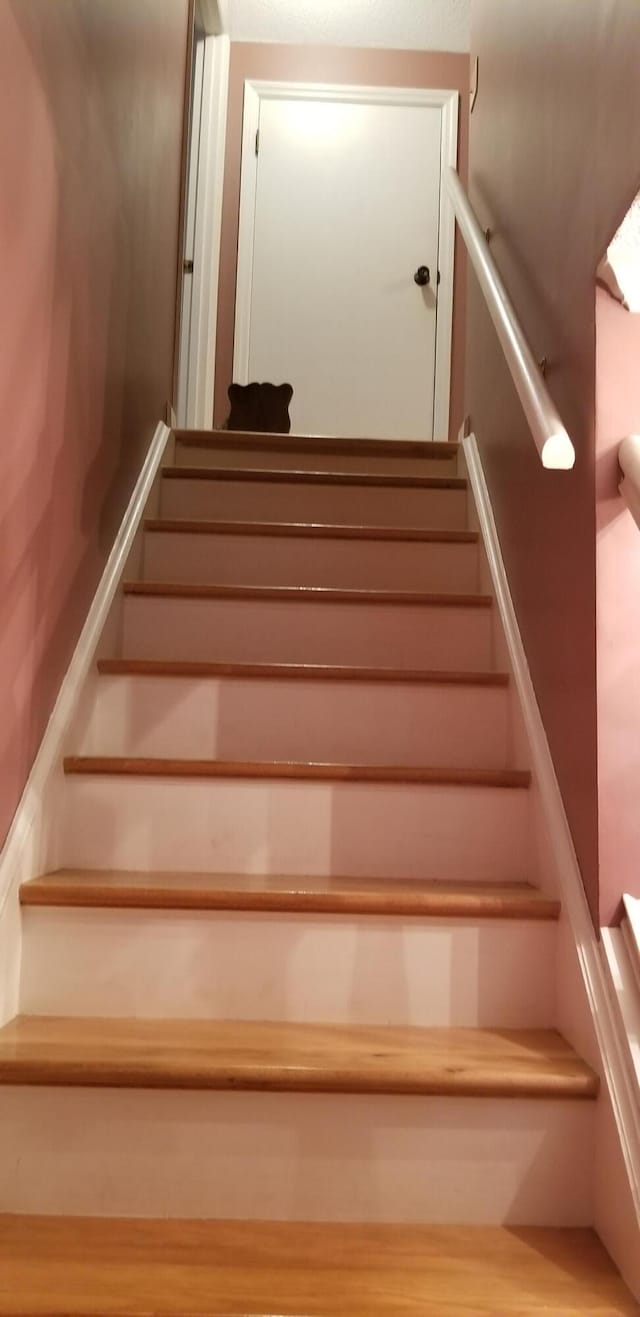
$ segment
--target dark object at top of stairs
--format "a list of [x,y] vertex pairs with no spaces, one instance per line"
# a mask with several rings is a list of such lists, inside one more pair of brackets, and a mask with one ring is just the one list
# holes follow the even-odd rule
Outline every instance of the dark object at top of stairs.
[[253,382],[247,385],[233,383],[229,386],[228,393],[231,409],[225,425],[226,429],[232,431],[253,431],[267,433],[289,434],[291,426],[289,408],[293,393],[293,387],[287,383],[276,385],[266,382],[261,383]]

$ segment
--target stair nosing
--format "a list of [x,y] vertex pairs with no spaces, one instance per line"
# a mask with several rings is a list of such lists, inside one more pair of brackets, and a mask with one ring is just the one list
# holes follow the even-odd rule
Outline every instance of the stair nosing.
[[210,759],[127,756],[70,755],[64,758],[64,772],[70,775],[87,775],[159,777],[252,779],[355,783],[474,787],[505,789],[528,789],[532,776],[526,770],[453,769],[425,766],[403,766],[283,761],[222,761]]
[[208,887],[193,881],[197,875],[181,874],[148,875],[148,882],[134,882],[128,872],[72,871],[59,870],[25,882],[20,887],[20,905],[30,908],[92,908],[274,913],[300,915],[360,915],[438,920],[521,922],[554,922],[559,918],[560,901],[527,884],[497,885],[447,882],[427,884],[415,879],[412,884],[380,880],[328,880],[326,887],[292,879],[279,886],[258,886],[251,875],[243,886],[238,876],[211,875]]
[[222,467],[170,466],[162,469],[161,478],[171,480],[190,480],[259,483],[363,486],[385,488],[407,488],[464,491],[468,486],[467,478],[456,476],[420,476],[373,472],[316,471],[280,468],[276,469],[236,467]]
[[447,529],[411,527],[394,527],[314,522],[270,522],[251,520],[234,521],[157,517],[144,519],[144,529],[147,533],[190,534],[202,535],[332,539],[341,540],[383,541],[406,543],[437,543],[463,545],[477,545],[479,541],[479,532],[467,529]]
[[294,664],[249,664],[194,660],[166,660],[114,658],[100,658],[97,664],[98,672],[102,675],[177,677],[197,679],[284,680],[298,680],[359,683],[472,686],[485,687],[489,689],[503,689],[509,686],[510,678],[507,672],[483,672],[479,671],[390,669],[332,665]]
[[245,450],[252,448],[269,452],[310,452],[351,455],[360,453],[368,456],[403,457],[416,460],[456,460],[460,445],[456,442],[401,439],[373,439],[362,437],[341,438],[328,435],[299,435],[288,433],[278,433],[224,430],[190,430],[181,428],[173,431],[176,442],[180,446]]
[[491,609],[494,601],[492,595],[425,591],[371,590],[308,586],[223,585],[192,583],[128,580],[122,584],[123,595],[153,598],[158,597],[211,600],[218,599],[286,602],[295,603],[328,603],[344,605],[364,605]]
[[[18,1016],[0,1031],[0,1086],[9,1084],[185,1090],[364,1094],[478,1098],[592,1100],[598,1093],[598,1077],[555,1030],[301,1024],[268,1021],[115,1019],[90,1017]],[[500,1070],[491,1051],[496,1041],[508,1053]],[[76,1040],[83,1027],[92,1043]],[[103,1039],[115,1038],[110,1056]],[[103,1052],[97,1053],[95,1041],[102,1036]],[[536,1046],[539,1056],[530,1059]]]

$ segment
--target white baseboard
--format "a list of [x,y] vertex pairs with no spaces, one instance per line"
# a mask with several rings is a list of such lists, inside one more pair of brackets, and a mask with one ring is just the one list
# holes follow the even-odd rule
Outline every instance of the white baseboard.
[[608,987],[613,1000],[620,1027],[619,1031],[623,1042],[631,1080],[637,1095],[640,1095],[640,993],[624,924],[622,928],[602,928],[602,944],[608,976]]
[[15,1015],[18,1005],[21,952],[21,929],[18,892],[21,884],[39,873],[51,850],[57,824],[57,804],[62,785],[61,761],[65,737],[75,712],[103,630],[155,479],[165,454],[171,431],[162,421],[157,427],[90,608],[5,842],[0,855],[0,1024]]
[[607,988],[603,954],[594,930],[572,839],[511,596],[490,500],[475,436],[471,434],[462,440],[468,473],[495,595],[526,731],[531,758],[531,769],[535,780],[556,866],[560,896],[570,924],[601,1059],[602,1069],[614,1114],[638,1226],[640,1222],[640,1113],[626,1063],[615,1015]]

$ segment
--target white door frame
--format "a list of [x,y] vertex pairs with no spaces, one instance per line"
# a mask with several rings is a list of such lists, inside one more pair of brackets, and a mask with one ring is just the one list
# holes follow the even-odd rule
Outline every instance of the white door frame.
[[195,171],[195,179],[189,178],[189,185],[197,191],[194,199],[193,270],[192,289],[190,322],[181,347],[178,405],[178,422],[183,427],[209,429],[213,426],[214,381],[220,248],[230,49],[229,37],[208,32],[204,38],[201,96],[194,110],[199,119],[193,131],[198,133],[189,167],[190,175]]
[[455,234],[455,216],[444,181],[447,167],[457,167],[457,148],[459,92],[447,89],[375,87],[251,80],[244,83],[244,99],[234,345],[233,378],[238,383],[248,383],[257,174],[256,135],[258,130],[261,99],[329,100],[363,104],[427,106],[441,108],[442,114],[438,265],[440,280],[437,290],[433,438],[448,438],[450,393]]

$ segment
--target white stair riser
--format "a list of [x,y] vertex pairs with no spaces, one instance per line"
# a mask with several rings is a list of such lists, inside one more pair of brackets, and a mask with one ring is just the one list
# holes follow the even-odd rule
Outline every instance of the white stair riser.
[[193,534],[150,532],[145,536],[144,559],[144,579],[155,581],[222,584],[301,585],[347,588],[416,590],[472,593],[478,589],[478,550],[475,544],[412,543],[262,536]]
[[353,453],[323,453],[320,448],[312,452],[286,451],[260,444],[253,448],[222,448],[176,443],[176,465],[183,467],[207,467],[244,468],[266,470],[288,470],[358,472],[363,471],[390,474],[443,477],[448,478],[458,475],[457,458],[416,458],[386,454],[381,456]]
[[555,1013],[555,925],[541,922],[427,920],[377,917],[91,909],[85,910],[29,908],[25,912],[20,1010],[25,1013],[77,1016],[254,1019],[259,1008],[260,1019],[301,1022],[513,1028],[550,1027]]
[[592,1221],[592,1150],[594,1135],[594,1104],[589,1102],[223,1093],[202,1093],[17,1087],[0,1092],[0,1208],[2,1212],[147,1217],[299,1220],[491,1225],[588,1226]]
[[296,680],[216,679],[104,676],[99,681],[86,728],[79,727],[71,743],[76,753],[244,760],[285,760],[487,768],[507,768],[510,760],[509,691],[505,688]]
[[466,526],[467,490],[453,489],[407,488],[353,485],[346,486],[263,481],[191,479],[169,479],[162,480],[161,499],[161,516],[172,518],[278,521],[311,521],[341,524],[462,528]]
[[58,864],[71,867],[361,876],[483,881],[530,881],[534,879],[529,792],[521,789],[250,780],[150,778],[70,775],[65,785],[65,820]]
[[332,603],[294,600],[193,599],[126,595],[123,610],[123,653],[126,657],[241,662],[278,662],[332,664],[487,671],[493,669],[493,609],[479,607]]

